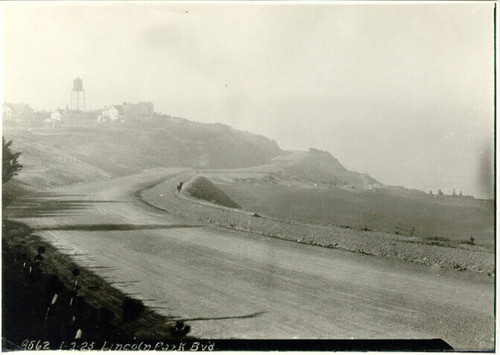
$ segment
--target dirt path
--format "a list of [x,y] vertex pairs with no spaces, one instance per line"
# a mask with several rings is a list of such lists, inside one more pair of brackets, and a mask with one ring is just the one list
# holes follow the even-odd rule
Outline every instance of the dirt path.
[[39,195],[31,195],[8,209],[7,215],[37,229],[36,233],[60,248],[62,252],[72,255],[77,262],[94,268],[99,275],[115,282],[118,288],[143,300],[161,313],[174,315],[190,324],[194,336],[211,338],[441,338],[457,349],[468,350],[493,349],[493,287],[491,279],[485,276],[436,271],[418,265],[295,243],[193,223],[147,206],[136,200],[134,192],[177,171],[164,169],[90,184],[78,184]]

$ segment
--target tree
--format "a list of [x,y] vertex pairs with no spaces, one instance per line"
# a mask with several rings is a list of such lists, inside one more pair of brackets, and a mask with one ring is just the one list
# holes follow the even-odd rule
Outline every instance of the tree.
[[22,165],[18,161],[21,152],[13,153],[10,147],[13,141],[6,141],[4,137],[2,137],[3,149],[2,164],[3,172],[2,179],[2,183],[5,183],[11,180],[14,176],[18,175],[19,171],[22,169]]

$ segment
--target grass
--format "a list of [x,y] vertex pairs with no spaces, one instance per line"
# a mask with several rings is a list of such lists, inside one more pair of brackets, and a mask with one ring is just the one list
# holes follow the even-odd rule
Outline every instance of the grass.
[[24,195],[29,192],[28,186],[21,184],[17,180],[12,180],[8,182],[3,184],[2,185],[2,207],[4,208],[11,204],[18,199]]
[[167,119],[138,124],[104,125],[96,127],[73,127],[50,129],[35,129],[31,131],[5,128],[4,133],[7,139],[13,139],[13,150],[21,153],[20,161],[24,168],[17,179],[35,187],[44,189],[56,186],[62,186],[77,182],[86,182],[135,173],[145,169],[160,167],[187,166],[226,168],[255,166],[266,163],[282,151],[274,142],[266,138],[234,130],[229,127],[191,122],[175,123]]
[[494,206],[492,201],[486,201],[470,199],[450,199],[439,200],[424,196],[401,195],[392,191],[347,190],[340,188],[322,189],[300,188],[296,186],[286,186],[282,184],[252,183],[237,182],[221,185],[228,194],[241,204],[243,209],[283,219],[298,220],[323,225],[331,225],[360,230],[365,229],[394,233],[404,236],[432,237],[436,235],[441,235],[455,241],[470,240],[471,235],[477,244],[493,247],[494,239]]

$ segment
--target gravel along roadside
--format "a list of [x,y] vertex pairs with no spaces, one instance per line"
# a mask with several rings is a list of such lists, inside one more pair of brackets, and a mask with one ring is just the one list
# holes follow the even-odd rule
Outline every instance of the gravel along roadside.
[[173,214],[204,222],[211,223],[221,227],[242,231],[329,248],[335,248],[364,254],[397,259],[426,265],[438,269],[442,268],[455,270],[476,272],[494,276],[495,260],[493,252],[479,246],[469,245],[444,245],[428,241],[418,237],[407,237],[389,233],[370,231],[359,231],[333,226],[325,226],[282,220],[247,211],[219,206],[212,203],[191,198],[183,192],[179,193],[177,189],[179,182],[188,182],[197,176],[195,172],[189,171],[178,175],[155,186],[147,188],[139,192],[139,196],[145,203]]

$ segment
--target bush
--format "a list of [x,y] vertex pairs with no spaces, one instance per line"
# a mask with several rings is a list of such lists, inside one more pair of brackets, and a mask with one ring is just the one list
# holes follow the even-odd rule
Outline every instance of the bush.
[[12,179],[13,177],[17,175],[22,168],[22,165],[18,161],[19,155],[22,153],[16,153],[12,152],[11,147],[12,141],[6,141],[4,137],[2,137],[3,147],[2,165],[3,169],[2,182],[5,183]]
[[186,334],[188,334],[190,330],[190,326],[181,321],[177,321],[173,327],[171,329],[171,334],[172,338],[177,339],[183,338]]
[[115,315],[112,311],[105,307],[101,307],[100,312],[100,324],[101,332],[105,334],[106,333],[108,332],[111,327],[112,322],[115,317]]
[[123,312],[123,320],[126,321],[133,321],[138,319],[141,314],[144,310],[144,304],[139,300],[133,299],[129,297],[126,297],[123,302],[122,306]]
[[52,275],[49,275],[48,280],[46,283],[46,290],[51,294],[59,292],[63,290],[64,288],[64,284],[60,281],[58,276],[54,274],[50,274]]

